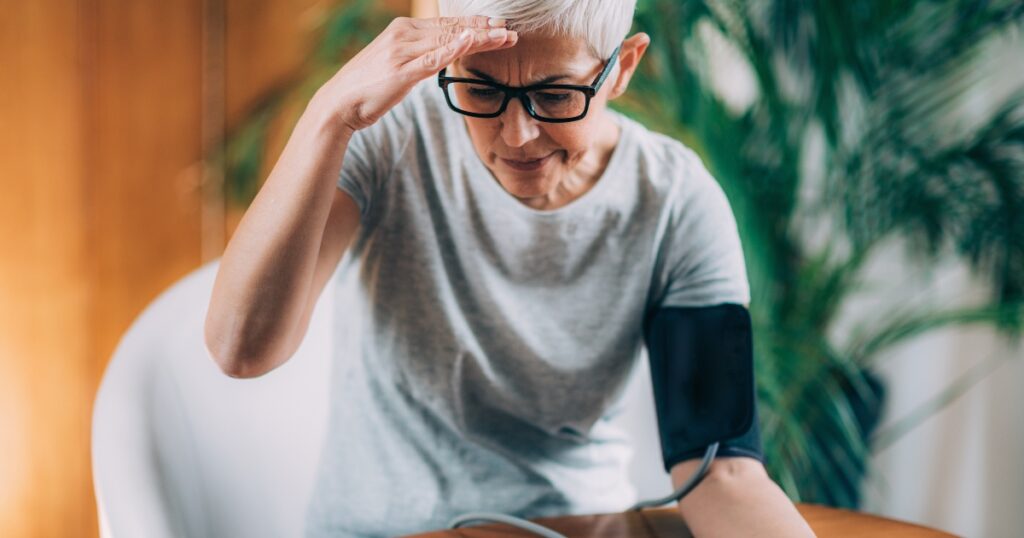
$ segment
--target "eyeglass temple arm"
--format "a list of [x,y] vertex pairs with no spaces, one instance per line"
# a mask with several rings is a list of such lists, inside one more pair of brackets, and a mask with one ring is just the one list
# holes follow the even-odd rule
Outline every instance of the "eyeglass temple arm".
[[615,48],[609,59],[607,64],[598,77],[598,78],[592,85],[595,92],[599,89],[612,70],[612,68],[617,58],[621,48],[621,44]]

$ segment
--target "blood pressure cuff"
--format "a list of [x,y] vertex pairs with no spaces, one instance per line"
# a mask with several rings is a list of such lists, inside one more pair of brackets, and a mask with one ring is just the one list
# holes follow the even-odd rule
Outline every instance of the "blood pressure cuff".
[[667,472],[677,463],[702,456],[710,443],[719,442],[718,456],[747,456],[764,461],[757,415],[753,368],[752,327],[748,310],[741,305],[727,303],[713,306],[691,307],[663,307],[650,312],[644,325],[664,465]]

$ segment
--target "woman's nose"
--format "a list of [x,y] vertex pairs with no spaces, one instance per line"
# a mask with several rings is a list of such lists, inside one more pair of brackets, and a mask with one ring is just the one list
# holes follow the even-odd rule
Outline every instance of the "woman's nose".
[[536,120],[528,114],[519,99],[512,99],[503,113],[498,117],[501,124],[501,135],[505,144],[511,147],[520,147],[539,136],[539,127]]

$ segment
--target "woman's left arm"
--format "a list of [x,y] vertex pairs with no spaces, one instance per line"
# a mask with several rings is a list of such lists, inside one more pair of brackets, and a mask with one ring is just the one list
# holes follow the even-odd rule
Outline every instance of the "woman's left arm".
[[[815,534],[780,487],[769,477],[762,463],[753,458],[743,457],[722,457],[714,460],[707,474],[699,485],[679,502],[679,511],[695,538],[715,536],[802,537],[811,537]],[[673,486],[678,489],[700,466],[700,459],[691,459],[675,465],[671,471]]]

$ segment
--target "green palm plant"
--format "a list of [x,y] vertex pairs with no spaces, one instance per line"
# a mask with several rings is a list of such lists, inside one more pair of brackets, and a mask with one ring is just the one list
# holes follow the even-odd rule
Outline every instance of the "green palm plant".
[[[992,323],[1007,335],[1019,338],[1024,301],[1024,94],[1012,94],[970,128],[944,125],[969,92],[988,83],[982,65],[987,41],[1020,27],[1024,9],[1019,2],[962,0],[817,2],[801,0],[639,0],[634,28],[652,36],[650,49],[627,94],[614,105],[652,128],[679,138],[699,152],[730,198],[743,239],[752,291],[751,310],[756,329],[758,392],[768,471],[793,499],[856,508],[860,501],[860,485],[870,452],[898,438],[982,376],[976,368],[937,398],[887,431],[876,431],[886,393],[871,368],[894,345],[933,329],[965,323]],[[311,94],[363,45],[379,33],[390,17],[361,0],[333,6],[323,18],[318,46],[296,77],[269,92],[229,134],[225,152],[210,156],[226,167],[228,200],[245,207],[257,191],[268,151],[268,133],[275,124],[290,130]],[[992,283],[992,298],[982,306],[940,310],[894,305],[855,326],[843,343],[831,336],[841,309],[864,284],[864,266],[879,246],[892,237],[906,238],[924,260],[951,250]],[[731,45],[752,74],[753,97],[741,108],[729,105],[715,86],[715,66],[709,65],[708,35]],[[817,248],[800,233],[812,214],[814,226],[830,230],[829,243]],[[800,193],[810,185],[821,197],[809,203]],[[818,162],[821,173],[808,172],[807,160]]]
[[[986,46],[995,37],[1019,30],[1024,13],[1021,2],[847,0],[843,2],[810,2],[802,0],[640,0],[634,28],[652,35],[651,47],[621,109],[652,127],[679,137],[697,150],[729,196],[743,237],[753,294],[751,308],[756,327],[758,391],[769,472],[794,499],[856,508],[869,451],[887,446],[981,377],[973,370],[928,405],[886,431],[876,431],[886,392],[870,368],[891,347],[927,331],[956,324],[992,323],[1009,337],[1019,337],[1024,295],[1024,93],[1013,94],[970,128],[947,124],[970,93],[991,83],[984,65]],[[953,253],[992,284],[993,295],[985,305],[941,310],[893,304],[857,325],[844,343],[830,335],[843,305],[863,287],[864,267],[877,248],[896,235],[907,240],[920,259]],[[742,107],[730,106],[716,85],[708,47],[717,42],[731,46],[749,72],[754,95]],[[811,214],[813,226],[830,230],[827,245],[815,248],[801,232]],[[823,195],[809,202],[800,192],[810,186]],[[819,164],[817,178],[804,164],[809,160]]]

